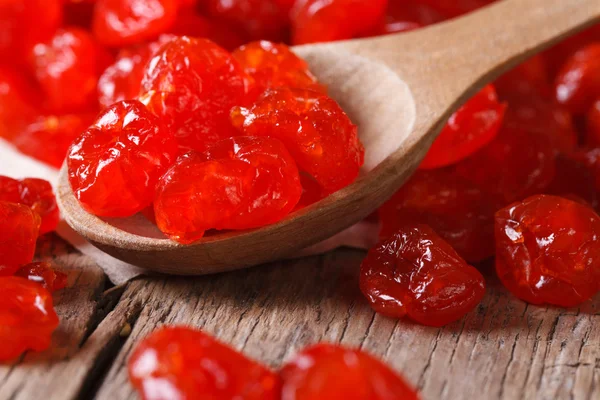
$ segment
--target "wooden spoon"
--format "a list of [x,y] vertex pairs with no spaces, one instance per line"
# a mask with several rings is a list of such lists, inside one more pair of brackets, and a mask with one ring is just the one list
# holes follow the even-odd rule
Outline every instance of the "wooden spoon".
[[222,233],[207,237],[192,245],[181,245],[153,233],[136,235],[134,229],[118,227],[115,221],[103,220],[84,211],[71,192],[65,167],[61,172],[58,194],[59,205],[66,221],[79,233],[108,254],[132,264],[160,272],[185,275],[205,274],[242,268],[277,259],[330,237],[366,217],[392,195],[415,169],[449,116],[467,99],[488,82],[525,59],[573,33],[589,26],[600,19],[600,0],[504,0],[461,18],[412,32],[367,39],[295,47],[294,51],[307,60],[312,70],[358,125],[361,138],[366,148],[365,173],[355,183],[311,206],[292,214],[282,221],[256,230]]

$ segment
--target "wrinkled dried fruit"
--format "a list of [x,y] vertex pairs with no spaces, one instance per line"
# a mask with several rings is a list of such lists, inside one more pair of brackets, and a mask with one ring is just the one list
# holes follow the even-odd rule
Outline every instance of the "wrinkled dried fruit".
[[292,20],[292,43],[299,44],[333,41],[365,36],[377,28],[385,16],[387,0],[375,0],[371,1],[357,0],[304,0],[296,2],[291,14]]
[[550,304],[567,307],[575,306],[587,300],[597,293],[600,288],[600,245],[597,240],[600,235],[600,217],[588,206],[556,196],[536,195],[511,205],[497,212],[496,217],[496,243],[497,247],[496,270],[501,281],[516,296],[530,303],[537,304]]
[[41,217],[41,224],[39,227],[39,234],[41,235],[55,230],[60,218],[59,211],[53,191],[52,187],[49,182],[41,179],[33,178],[28,178],[21,180],[17,180],[4,176],[0,176],[0,201],[19,203],[29,207]]
[[0,348],[0,361],[8,361],[18,356],[26,350],[43,351],[49,347],[52,333],[58,325],[59,321],[53,307],[52,295],[40,285],[23,278],[22,277],[0,277],[0,291],[3,299],[0,303],[0,340],[3,344]]
[[67,286],[67,275],[62,272],[55,270],[49,262],[34,262],[26,265],[20,268],[15,274],[15,276],[19,276],[42,285],[46,289],[52,292],[60,290]]
[[555,82],[555,94],[557,101],[565,106],[572,112],[576,114],[585,114],[590,108],[600,93],[600,43],[594,43],[579,50],[566,60],[559,72]]
[[152,112],[164,121],[174,132],[182,150],[204,151],[208,145],[236,134],[229,120],[229,113],[232,107],[244,103],[246,95],[246,76],[236,60],[226,51],[209,40],[186,37],[179,37],[165,44],[148,63],[142,83],[142,100]]
[[270,88],[285,87],[304,88],[326,93],[326,88],[322,85],[318,83],[316,78],[311,73],[308,68],[308,64],[302,59],[297,56],[285,44],[278,44],[266,41],[259,41],[246,44],[240,47],[233,52],[233,57],[237,60],[244,70],[253,80],[253,84],[251,97],[255,98],[262,94],[266,89]]
[[205,7],[210,15],[226,22],[230,25],[242,30],[247,36],[251,40],[263,39],[281,41],[285,40],[287,35],[286,30],[290,24],[288,14],[292,5],[292,1],[282,0],[205,0]]
[[452,115],[443,129],[432,145],[420,166],[424,169],[437,168],[455,163],[471,155],[491,141],[499,131],[506,107],[498,102],[495,90],[492,85],[487,85]]
[[153,39],[166,32],[175,22],[178,6],[178,0],[98,0],[95,5],[92,23],[92,31],[97,40],[105,46],[114,47],[130,45]]
[[281,400],[292,400],[337,399],[368,400],[417,400],[418,396],[414,390],[406,383],[402,377],[383,363],[372,356],[357,349],[345,348],[337,345],[322,343],[304,349],[282,368],[280,374],[283,386]]
[[280,381],[276,374],[264,367],[200,331],[184,327],[164,327],[152,333],[138,345],[129,361],[128,368],[130,379],[133,385],[140,393],[143,399],[163,400],[180,399],[233,399],[256,400],[275,400],[280,398]]
[[298,202],[302,191],[296,165],[282,143],[272,138],[237,137],[221,141],[212,146],[203,154],[191,153],[181,158],[162,178],[158,186],[154,205],[157,224],[161,230],[175,240],[186,243],[199,239],[207,229],[243,229],[259,227],[278,221],[290,212]]
[[94,108],[96,104],[96,86],[99,75],[110,59],[106,53],[99,46],[88,32],[78,28],[60,29],[49,41],[36,44],[32,51],[32,63],[36,77],[46,96],[48,107],[54,111],[61,112],[71,112],[79,110],[89,110]]
[[266,225],[279,221],[291,211],[298,202],[302,192],[298,171],[295,161],[280,141],[274,138],[262,137],[239,137],[222,140],[213,145],[201,156],[208,161],[219,160],[239,160],[247,163],[255,168],[254,176],[246,193],[247,197],[244,205],[231,220],[226,224],[228,229],[248,229]]
[[125,48],[120,50],[114,63],[107,67],[98,80],[98,99],[101,106],[108,107],[119,101],[135,99],[140,93],[141,85],[141,81],[144,75],[145,67],[147,63],[160,48],[161,46],[174,38],[172,35],[161,35],[156,41],[129,48]]
[[77,199],[87,211],[99,216],[116,217],[130,216],[142,210],[152,202],[157,181],[174,161],[177,153],[177,145],[171,131],[164,126],[158,118],[151,113],[137,100],[116,103],[107,109],[98,117],[97,121],[74,142],[70,149],[67,161],[70,184]]
[[21,152],[44,162],[56,168],[60,168],[65,160],[65,157],[71,144],[81,133],[87,129],[96,116],[92,113],[84,113],[80,114],[46,115],[41,115],[32,120],[19,135],[14,138],[12,142]]
[[279,88],[267,90],[251,108],[236,107],[232,111],[232,123],[249,136],[267,136],[274,137],[282,141],[295,159],[299,168],[314,177],[328,194],[347,186],[355,180],[364,161],[364,149],[358,137],[356,127],[336,102],[325,95],[311,90],[303,89]]
[[13,275],[21,266],[31,262],[35,252],[36,241],[39,233],[40,219],[39,215],[33,212],[29,206],[10,202],[0,201],[0,276],[6,276]]
[[507,204],[530,195],[543,192],[554,178],[555,168],[554,148],[545,137],[519,129],[504,126],[493,141],[479,151],[457,164],[455,168],[457,173],[494,196],[500,204]]
[[481,300],[485,292],[484,279],[479,271],[465,262],[448,243],[441,238],[428,225],[407,225],[371,249],[361,266],[360,279],[360,288],[374,310],[385,315],[398,318],[406,316],[419,323],[431,326],[442,326],[457,320],[472,310]]
[[476,186],[449,171],[442,169],[437,170],[419,171],[396,192],[392,198],[381,207],[379,212],[382,228],[380,238],[386,238],[394,234],[407,223],[428,225],[445,240],[465,259],[470,262],[478,262],[494,255],[494,223],[493,216],[498,207],[491,199]]

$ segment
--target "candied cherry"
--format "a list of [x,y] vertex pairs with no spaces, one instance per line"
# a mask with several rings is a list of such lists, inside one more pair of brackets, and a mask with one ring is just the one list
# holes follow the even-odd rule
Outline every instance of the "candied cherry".
[[184,37],[176,38],[163,45],[156,55],[148,62],[142,82],[142,100],[152,112],[160,118],[174,131],[182,151],[190,150],[203,151],[211,144],[221,139],[233,136],[237,133],[229,121],[229,113],[232,107],[245,102],[247,77],[235,59],[228,52],[209,40]]
[[67,161],[70,184],[76,197],[87,211],[99,216],[112,217],[123,217],[133,215],[148,206],[152,202],[156,185],[160,177],[176,159],[177,145],[172,132],[163,125],[159,118],[152,114],[137,100],[117,102],[104,111],[92,126],[76,139],[69,150]]
[[43,351],[49,347],[51,340],[52,332],[57,328],[59,321],[53,306],[51,293],[39,284],[20,277],[12,276],[8,277],[0,277],[0,289],[3,299],[0,305],[0,341],[4,344],[0,347],[0,361],[8,361],[18,356],[26,350]]
[[81,133],[87,129],[96,116],[92,113],[82,113],[78,114],[46,115],[40,115],[30,121],[20,134],[15,137],[12,142],[21,152],[44,162],[56,168],[61,167],[71,144]]
[[344,399],[361,400],[418,400],[417,394],[405,381],[402,377],[383,363],[372,356],[360,350],[347,348],[332,344],[322,343],[304,349],[282,368],[280,374],[282,381],[282,400]]
[[293,159],[280,141],[270,138],[260,138],[238,137],[218,142],[203,154],[190,153],[180,159],[161,179],[158,185],[154,205],[155,216],[159,229],[175,240],[184,243],[189,243],[201,238],[207,229],[242,229],[258,227],[274,222],[282,218],[294,208],[302,194],[297,168]]
[[[0,253],[2,256],[0,260],[0,276],[4,276],[13,275],[21,266],[31,262],[35,252],[36,241],[39,233],[40,219],[39,215],[31,210],[31,208],[25,205],[10,202],[0,201]],[[0,346],[3,348],[7,346]]]
[[96,88],[98,77],[110,58],[87,31],[77,28],[66,28],[58,31],[49,41],[38,43],[32,48],[32,63],[36,77],[46,96],[49,108],[55,111],[66,112],[85,109],[92,109],[96,103]]
[[582,48],[592,43],[600,41],[600,24],[597,24],[579,33],[561,41],[542,54],[547,63],[550,75],[550,76],[555,77],[565,61],[577,51]]
[[100,43],[109,47],[119,47],[138,43],[147,40],[151,40],[166,32],[175,23],[179,0],[98,0],[95,5],[92,21],[92,32]]
[[595,183],[595,190],[600,194],[600,148],[580,148],[570,154],[570,157],[582,163],[590,170],[594,177]]
[[381,225],[381,237],[385,238],[392,235],[408,222],[426,224],[433,228],[437,234],[445,240],[465,259],[470,262],[479,262],[493,255],[494,251],[494,223],[493,216],[497,208],[492,199],[476,186],[469,182],[445,169],[418,171],[379,209]]
[[571,199],[593,207],[598,207],[598,196],[595,184],[595,177],[593,171],[582,162],[570,156],[559,154],[556,159],[556,172],[554,178],[547,189],[545,190],[545,194],[551,194]]
[[504,120],[505,126],[523,130],[540,135],[546,139],[557,152],[568,153],[576,148],[578,141],[578,134],[571,113],[564,107],[547,98],[536,95],[528,95],[514,94],[508,101],[508,107]]
[[206,0],[204,6],[208,14],[240,29],[252,40],[263,39],[282,41],[286,39],[287,29],[291,23],[288,15],[292,5],[292,1],[280,0]]
[[585,141],[588,146],[600,146],[600,96],[588,113],[587,118],[586,130]]
[[280,398],[280,380],[274,372],[200,331],[185,327],[163,327],[153,332],[136,347],[128,363],[129,377],[133,385],[140,393],[143,399],[220,399],[275,400]]
[[555,82],[555,95],[558,102],[566,107],[570,111],[576,114],[585,114],[590,108],[600,93],[600,40],[599,42],[591,44],[579,50],[566,60],[559,72]]
[[504,74],[495,81],[494,85],[500,99],[505,100],[507,96],[512,98],[516,95],[526,96],[533,95],[548,97],[551,95],[553,89],[548,71],[548,66],[543,56],[539,55],[535,55]]
[[233,57],[237,60],[244,70],[253,80],[253,90],[256,98],[267,89],[286,86],[290,87],[311,89],[319,92],[326,93],[326,88],[322,85],[318,83],[314,75],[309,71],[307,63],[292,52],[288,46],[267,41],[259,41],[246,44],[238,48],[232,53]]
[[443,21],[444,17],[427,5],[423,4],[416,0],[389,0],[387,6],[385,18],[378,25],[368,36],[376,36],[394,33],[404,32],[416,29],[439,22]]
[[472,310],[482,300],[485,290],[484,279],[479,271],[465,262],[448,243],[441,238],[428,225],[407,225],[379,243],[369,251],[361,266],[360,277],[360,288],[374,310],[385,315],[398,318],[405,316],[421,324],[432,326],[442,326],[457,320]]
[[147,63],[160,48],[164,44],[173,39],[173,35],[163,34],[155,41],[120,50],[114,62],[106,68],[98,80],[97,91],[98,89],[98,100],[101,106],[108,107],[119,101],[134,99],[139,95],[141,87],[141,81],[144,75],[145,67]]
[[455,171],[460,175],[494,196],[500,204],[507,204],[530,195],[542,192],[546,189],[554,177],[555,171],[555,163],[554,148],[545,137],[519,129],[504,125],[493,141],[476,153],[456,164]]
[[168,32],[178,36],[189,36],[209,39],[224,48],[230,51],[238,47],[247,42],[240,34],[222,21],[210,19],[193,11],[185,10],[179,13],[174,25]]
[[2,0],[0,4],[0,60],[15,60],[21,62],[26,60],[28,52],[35,43],[49,39],[60,26],[62,19],[62,0]]
[[420,168],[426,169],[437,168],[455,163],[474,153],[492,140],[500,129],[506,106],[498,102],[495,90],[492,85],[488,85],[469,100],[451,116],[446,125],[434,142],[421,164]]
[[60,290],[67,286],[67,275],[54,269],[50,263],[46,262],[36,262],[25,265],[18,270],[15,275],[40,284],[46,289],[52,292]]
[[498,0],[420,0],[421,2],[430,6],[442,14],[450,18],[459,16],[476,10],[488,5]]
[[368,36],[370,32],[376,29],[384,18],[387,4],[387,0],[375,0],[371,1],[357,0],[302,0],[295,3],[291,14],[292,20],[292,43],[301,44],[317,42],[326,42],[353,38],[363,36]]
[[277,139],[265,137],[246,137],[242,136],[223,140],[214,144],[202,155],[207,161],[218,160],[241,160],[253,166],[256,170],[245,200],[245,205],[227,225],[228,229],[247,229],[267,225],[278,221],[288,214],[297,204],[302,193],[298,169],[294,160],[283,144]]
[[37,115],[41,100],[41,95],[35,86],[15,70],[7,67],[0,66],[0,138],[11,139],[17,137],[22,131],[29,121]]
[[324,94],[307,89],[278,88],[267,90],[251,108],[236,107],[232,111],[232,123],[249,136],[268,136],[280,139],[288,149],[298,164],[298,167],[316,179],[327,194],[334,192],[346,186],[355,180],[364,161],[364,148],[357,135],[357,128],[336,102]]
[[28,178],[21,180],[17,180],[4,176],[0,176],[0,201],[19,203],[29,207],[41,217],[41,224],[39,227],[39,234],[41,235],[55,230],[58,224],[60,218],[59,211],[53,191],[52,187],[49,182],[41,179],[33,178]]
[[600,245],[597,240],[600,235],[600,218],[590,207],[561,197],[545,195],[537,195],[510,205],[496,213],[496,271],[503,284],[516,296],[532,304],[549,304],[567,307],[575,306],[591,298],[600,288]]

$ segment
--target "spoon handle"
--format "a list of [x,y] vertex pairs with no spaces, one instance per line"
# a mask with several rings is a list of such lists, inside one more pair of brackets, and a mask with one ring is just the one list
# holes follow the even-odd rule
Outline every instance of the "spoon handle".
[[464,100],[493,79],[538,52],[547,48],[568,36],[600,21],[600,0],[503,0],[460,18],[420,30],[351,43],[352,52],[381,60],[398,73],[411,88],[420,88],[413,95],[442,94],[441,102],[458,99]]

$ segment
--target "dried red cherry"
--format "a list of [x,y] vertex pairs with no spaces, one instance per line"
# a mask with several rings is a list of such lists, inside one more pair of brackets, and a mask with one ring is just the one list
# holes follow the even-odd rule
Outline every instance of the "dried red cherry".
[[586,130],[585,141],[588,146],[600,146],[600,96],[588,113],[587,118]]
[[593,171],[581,161],[569,156],[558,154],[556,160],[556,174],[549,187],[545,190],[545,194],[551,194],[571,199],[593,207],[598,207],[598,196],[595,184],[595,177]]
[[355,180],[364,161],[364,149],[357,135],[357,128],[334,100],[321,93],[306,89],[279,88],[266,91],[250,109],[237,107],[232,110],[232,122],[248,136],[268,136],[280,139],[286,146],[298,164],[299,168],[315,178],[323,188],[325,193],[329,194],[346,186]]
[[585,114],[590,108],[600,93],[600,43],[593,43],[579,50],[566,60],[559,72],[555,84],[555,95],[558,102],[564,105],[572,112],[578,114]]
[[283,367],[280,373],[283,383],[281,400],[338,399],[367,400],[418,400],[417,394],[405,381],[402,377],[383,363],[372,356],[357,349],[345,348],[337,345],[322,343],[307,348],[299,353]]
[[92,23],[92,31],[99,42],[106,46],[112,47],[125,46],[156,38],[159,34],[164,33],[174,24],[177,13],[178,0],[98,0],[95,5]]
[[549,76],[547,63],[541,55],[536,55],[522,63],[503,75],[495,81],[494,85],[497,91],[498,95],[502,100],[513,99],[517,96],[534,96],[549,97],[552,92],[552,87]]
[[244,69],[244,70],[253,80],[253,92],[252,97],[256,97],[260,95],[268,88],[284,87],[306,88],[326,93],[326,88],[317,82],[317,80],[308,69],[308,64],[302,59],[297,56],[290,50],[288,46],[267,41],[250,42],[236,49],[232,54],[234,57]]
[[546,189],[554,177],[555,171],[555,165],[554,148],[545,137],[519,129],[504,125],[494,140],[473,155],[456,164],[455,171],[487,192],[495,196],[497,201],[501,204],[507,204],[530,195],[542,192]]
[[32,62],[36,76],[45,94],[48,105],[53,111],[68,112],[93,109],[96,103],[96,87],[98,78],[102,70],[110,60],[109,56],[95,41],[89,33],[79,28],[60,29],[49,41],[36,44],[32,51]]
[[501,126],[506,106],[498,102],[495,90],[492,85],[487,85],[452,115],[443,129],[432,145],[420,166],[422,169],[437,168],[456,163],[477,151],[491,141],[497,134]]
[[143,399],[192,399],[197,398],[262,400],[275,400],[280,398],[280,381],[276,374],[202,332],[184,327],[163,327],[145,338],[136,348],[128,363],[129,376],[133,385],[140,393]]
[[14,138],[12,142],[21,152],[44,162],[56,168],[60,168],[65,160],[65,157],[71,144],[81,133],[87,129],[96,116],[92,113],[82,113],[78,114],[46,115],[39,115],[28,124],[19,135]]
[[46,289],[52,292],[60,290],[67,286],[67,275],[62,272],[55,270],[49,262],[36,262],[22,266],[15,274],[15,276],[19,276],[33,282],[39,283]]
[[41,96],[36,87],[14,69],[0,66],[0,99],[0,138],[10,139],[15,138],[36,115],[41,104]]
[[175,24],[168,32],[178,36],[188,36],[208,39],[214,42],[220,46],[230,51],[242,45],[247,42],[236,30],[219,20],[213,20],[208,18],[193,11],[185,10],[178,14]]
[[444,169],[418,171],[379,210],[381,225],[381,237],[386,239],[407,223],[422,224],[428,225],[445,240],[465,259],[470,262],[478,262],[494,255],[494,213],[497,209],[497,204],[486,194],[476,186],[460,177]]
[[148,63],[142,83],[142,100],[152,112],[161,118],[174,132],[182,149],[202,151],[209,145],[221,139],[234,136],[235,132],[229,120],[229,113],[232,107],[244,103],[246,95],[246,76],[236,60],[225,50],[208,40],[185,37],[179,37],[165,44]]
[[6,361],[11,360],[27,350],[43,351],[49,347],[52,333],[57,327],[59,322],[53,307],[52,295],[40,285],[23,278],[11,276],[12,277],[0,277],[0,289],[3,299],[0,303],[0,340],[3,344],[0,348],[0,361]]
[[76,139],[70,149],[67,161],[70,184],[77,199],[88,212],[101,216],[114,217],[123,217],[132,215],[142,210],[152,202],[156,184],[159,178],[175,160],[177,152],[177,145],[172,132],[163,125],[159,119],[151,113],[137,100],[116,103],[104,111],[93,125]]
[[374,310],[387,316],[398,317],[406,316],[419,323],[431,326],[442,326],[459,319],[472,310],[482,300],[485,290],[484,279],[477,269],[467,264],[446,241],[441,238],[428,225],[407,225],[372,248],[361,265],[360,280],[360,288]]
[[419,0],[422,2],[430,6],[447,17],[456,17],[475,10],[495,2],[497,0]]
[[600,246],[597,239],[600,235],[600,218],[590,207],[561,197],[545,195],[537,195],[510,205],[496,213],[496,269],[499,277],[505,286],[518,297],[532,304],[550,304],[568,307],[577,305],[591,298],[600,288]]
[[[36,241],[39,233],[40,219],[39,215],[31,210],[31,208],[25,205],[10,202],[0,201],[0,255],[2,255],[0,262],[0,276],[4,276],[13,275],[21,266],[31,262],[35,252]],[[5,293],[3,293],[3,298],[5,297]],[[0,346],[3,348],[7,346]]]
[[367,35],[378,27],[386,12],[387,0],[366,1],[360,0],[305,0],[296,3],[292,12],[292,43],[297,44],[334,41],[353,38]]

